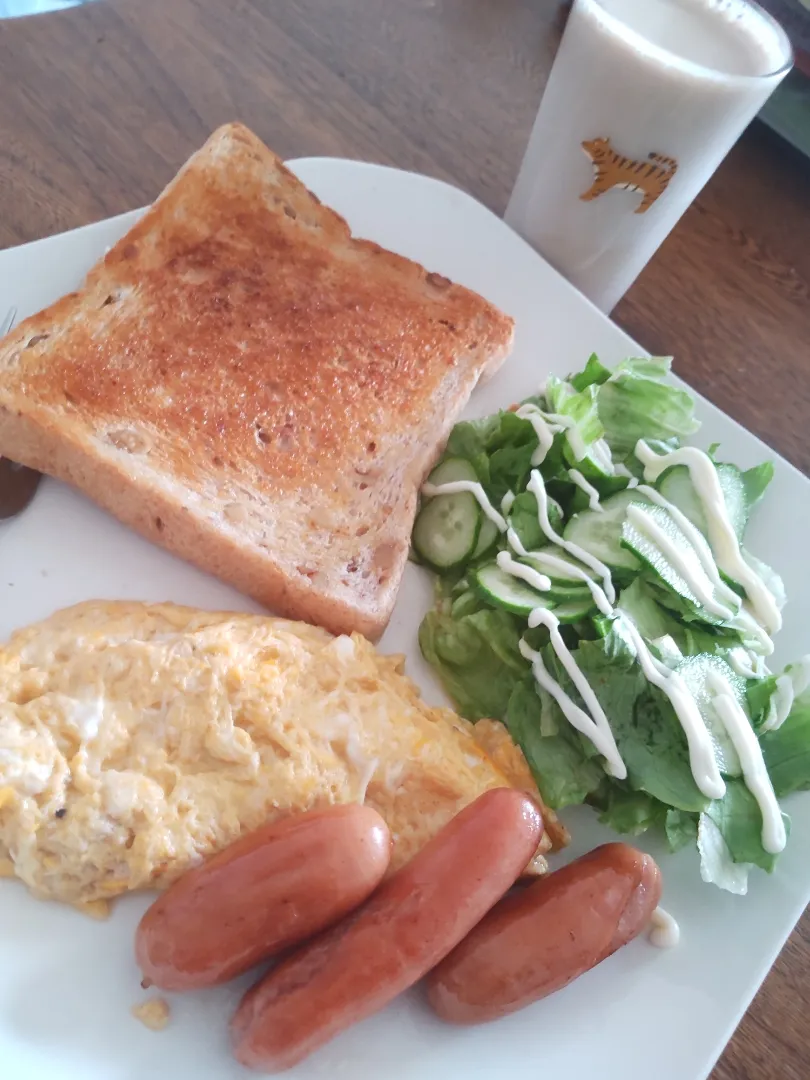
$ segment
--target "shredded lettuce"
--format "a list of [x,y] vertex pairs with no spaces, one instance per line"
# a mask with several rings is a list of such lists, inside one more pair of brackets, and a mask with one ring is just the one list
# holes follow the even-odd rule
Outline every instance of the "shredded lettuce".
[[688,436],[696,432],[699,426],[694,416],[694,404],[690,394],[663,381],[670,372],[671,359],[665,358],[634,358],[625,361],[617,367],[611,376],[600,388],[598,396],[598,412],[610,448],[620,460],[631,452],[639,439],[666,442]]

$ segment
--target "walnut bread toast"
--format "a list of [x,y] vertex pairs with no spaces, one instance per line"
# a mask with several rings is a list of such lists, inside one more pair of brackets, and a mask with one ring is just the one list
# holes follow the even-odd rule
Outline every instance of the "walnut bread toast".
[[256,136],[236,122],[220,128],[186,164],[149,210],[91,271],[80,288],[23,322],[0,342],[0,454],[69,482],[144,536],[231,584],[276,612],[342,632],[356,630],[376,639],[386,626],[405,564],[419,488],[478,379],[499,367],[512,345],[513,321],[478,295],[350,233],[346,222],[317,199]]

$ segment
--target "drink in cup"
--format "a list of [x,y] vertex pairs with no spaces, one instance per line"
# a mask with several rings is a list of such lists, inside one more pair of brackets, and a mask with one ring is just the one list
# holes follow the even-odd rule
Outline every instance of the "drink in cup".
[[544,257],[604,311],[610,311],[623,295],[791,66],[791,46],[782,28],[758,6],[745,0],[575,0],[505,217]]

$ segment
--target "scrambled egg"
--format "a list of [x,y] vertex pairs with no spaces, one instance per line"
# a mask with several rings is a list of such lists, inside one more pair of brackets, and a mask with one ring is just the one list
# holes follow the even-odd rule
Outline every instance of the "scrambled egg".
[[524,761],[500,725],[480,728],[498,767],[476,740],[475,729],[448,710],[428,708],[402,670],[402,658],[380,656],[361,635],[336,637],[312,626],[269,617],[204,612],[167,604],[92,602],[76,606],[16,634],[0,652],[0,864],[10,858],[15,874],[40,896],[86,905],[134,889],[165,886],[201,859],[272,818],[326,804],[365,800],[382,814],[395,837],[393,868],[403,864],[461,808],[487,789],[507,785],[533,787]]

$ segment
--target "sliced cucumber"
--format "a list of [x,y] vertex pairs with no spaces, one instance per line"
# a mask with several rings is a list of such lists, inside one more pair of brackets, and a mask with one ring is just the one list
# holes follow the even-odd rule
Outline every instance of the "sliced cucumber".
[[627,507],[632,503],[648,505],[649,501],[633,490],[624,490],[603,501],[601,511],[584,510],[574,515],[565,527],[563,535],[566,540],[578,545],[613,570],[637,570],[640,564],[632,552],[622,545],[622,528],[625,522]]
[[478,539],[475,550],[473,551],[472,558],[476,559],[488,552],[495,544],[500,535],[498,527],[488,518],[482,515],[482,519]]
[[553,608],[553,613],[561,624],[575,623],[592,614],[597,610],[589,590],[586,595],[579,599],[573,599],[559,603]]
[[504,571],[494,563],[490,563],[474,572],[474,584],[479,593],[492,604],[518,615],[527,616],[535,609],[542,608],[552,611],[561,623],[573,623],[591,614],[596,609],[590,593],[586,588],[584,595],[564,600],[557,601],[548,593],[540,593],[523,581]]
[[[662,495],[681,510],[685,515],[703,534],[707,536],[707,524],[703,505],[692,482],[689,470],[686,466],[676,466],[664,473],[658,484],[658,489]],[[728,464],[718,464],[716,468],[721,489],[723,493],[727,514],[737,536],[741,541],[747,524],[748,510],[743,475],[736,466]]]
[[[484,518],[477,501],[468,491],[454,494],[440,494],[425,501],[417,517],[412,534],[413,546],[421,559],[439,572],[445,572],[461,565],[471,558],[477,547]],[[458,481],[477,482],[477,476],[472,465],[463,458],[448,458],[435,468],[428,478],[428,482],[437,486]]]
[[[696,550],[665,508],[652,504],[644,507],[644,513],[649,516],[651,527],[655,525],[662,535],[660,542],[642,527],[627,518],[622,528],[622,542],[642,564],[655,575],[658,581],[687,602],[701,620],[711,623],[723,621],[720,616],[707,610],[699,595],[707,596],[706,604],[712,601],[719,604],[714,587],[703,566]],[[670,556],[667,552],[667,543],[674,549]],[[674,565],[678,558],[682,566]]]
[[531,553],[531,562],[554,583],[565,585],[575,584],[587,589],[583,578],[583,574],[593,577],[593,572],[571,556],[562,548],[558,546],[548,546]]
[[474,586],[484,598],[494,605],[516,614],[525,616],[537,607],[552,607],[553,605],[545,596],[520,579],[504,571],[494,563],[489,563],[474,572],[473,578]]
[[585,581],[581,580],[552,578],[544,560],[535,558],[535,552],[531,555],[521,560],[532,568],[549,577],[551,583],[549,589],[543,593],[556,603],[571,601],[590,601],[591,593]]
[[438,486],[448,483],[461,481],[478,482],[478,477],[472,464],[464,458],[450,457],[440,463],[431,473],[428,478],[428,483]]

